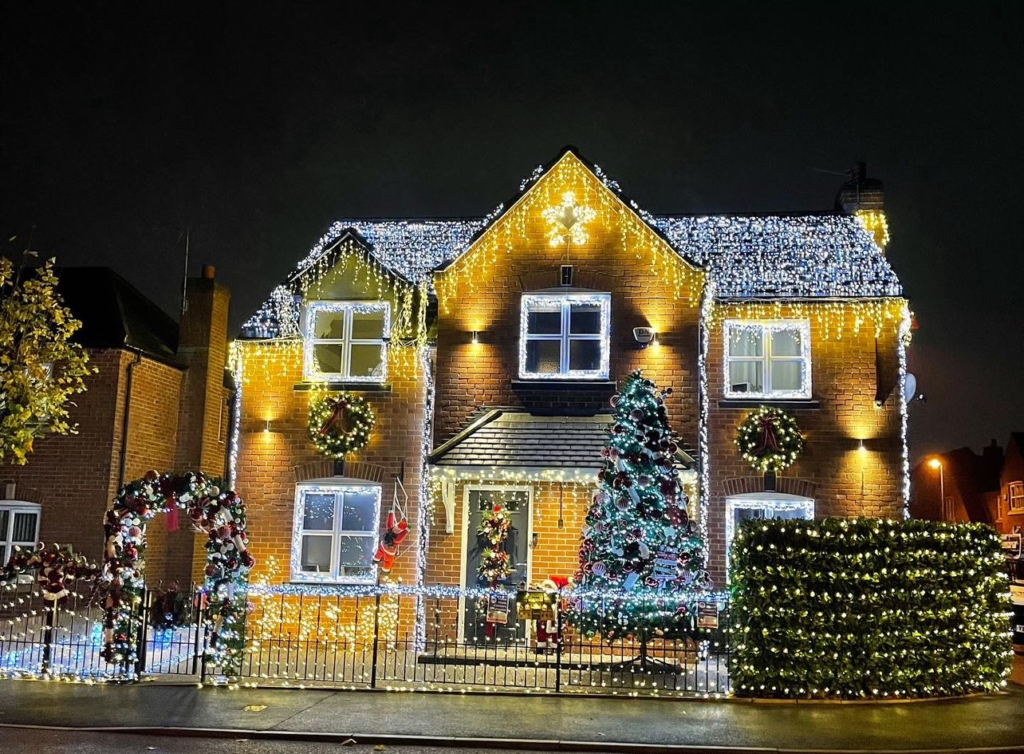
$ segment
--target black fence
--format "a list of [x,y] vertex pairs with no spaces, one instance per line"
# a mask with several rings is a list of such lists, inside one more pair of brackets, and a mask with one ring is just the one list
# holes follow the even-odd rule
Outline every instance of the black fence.
[[[341,590],[310,594],[287,586],[255,588],[250,592],[244,652],[238,674],[230,679],[210,679],[204,657],[213,629],[204,622],[204,592],[196,588],[147,591],[134,619],[137,660],[130,666],[104,660],[103,610],[92,604],[88,594],[72,593],[63,607],[44,600],[32,582],[0,587],[0,675],[11,677],[63,677],[97,681],[133,681],[145,676],[186,677],[195,681],[236,680],[270,686],[305,686],[450,691],[519,692],[720,697],[729,694],[729,605],[725,594],[709,595],[698,614],[689,616],[689,630],[674,637],[659,636],[655,628],[613,641],[578,634],[569,618],[569,600],[536,593],[494,593],[448,588],[433,590]],[[587,598],[591,609],[610,614],[622,608],[618,598]]]

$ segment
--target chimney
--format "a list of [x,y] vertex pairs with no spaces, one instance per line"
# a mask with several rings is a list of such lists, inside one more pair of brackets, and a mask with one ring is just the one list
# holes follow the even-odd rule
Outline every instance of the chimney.
[[835,209],[846,214],[854,214],[859,211],[870,210],[884,212],[884,185],[881,180],[868,178],[866,163],[858,160],[848,172],[850,179],[841,186],[835,201]]
[[187,367],[179,412],[179,434],[175,467],[185,470],[201,471],[214,476],[223,476],[226,472],[226,451],[221,441],[226,413],[225,370],[227,363],[227,340],[229,291],[215,280],[215,267],[204,264],[200,276],[187,281],[187,307],[180,323],[178,357]]

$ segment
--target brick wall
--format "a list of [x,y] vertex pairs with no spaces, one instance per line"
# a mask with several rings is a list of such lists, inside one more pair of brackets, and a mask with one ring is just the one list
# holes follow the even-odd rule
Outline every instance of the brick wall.
[[[295,387],[304,386],[301,361],[294,349],[291,358],[279,358],[273,347],[259,348],[242,342],[245,378],[242,393],[237,490],[246,502],[249,514],[250,548],[257,561],[253,579],[267,578],[270,556],[276,558],[280,567],[275,581],[288,581],[296,488],[293,467],[323,459],[308,437],[308,409],[311,392]],[[385,519],[396,487],[395,478],[404,471],[404,485],[410,496],[408,510],[411,532],[391,575],[408,583],[415,583],[418,498],[426,382],[421,374],[403,374],[394,358],[389,367],[390,392],[361,392],[376,412],[376,425],[367,447],[347,459],[384,466],[381,518]],[[269,420],[270,432],[264,431]]]
[[[854,317],[850,314],[841,338],[824,336],[822,326],[811,316],[812,395],[821,404],[816,408],[790,408],[805,437],[807,446],[797,462],[780,476],[789,479],[803,480],[813,487],[815,516],[872,516],[895,517],[902,514],[902,454],[897,387],[879,408],[874,404],[879,383],[895,384],[892,371],[898,369],[894,359],[877,359],[874,328],[866,327],[854,335]],[[725,480],[757,474],[739,455],[734,442],[736,429],[751,409],[719,406],[724,396],[723,327],[714,328],[709,345],[708,369],[709,377],[710,512],[709,525],[711,552],[710,571],[717,584],[724,584],[725,510]],[[896,335],[887,329],[878,340],[879,353],[896,352]],[[863,439],[865,451],[858,450]]]

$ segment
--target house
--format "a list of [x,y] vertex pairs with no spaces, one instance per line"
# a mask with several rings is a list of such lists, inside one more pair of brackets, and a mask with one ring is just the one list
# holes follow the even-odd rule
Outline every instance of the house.
[[[82,326],[73,339],[84,346],[97,373],[86,377],[87,392],[75,396],[69,419],[79,427],[76,435],[45,437],[37,442],[26,466],[6,466],[0,473],[0,561],[5,562],[13,545],[31,546],[36,542],[70,544],[97,564],[101,559],[104,541],[103,516],[120,486],[143,476],[147,470],[201,469],[210,474],[225,474],[231,391],[225,384],[229,292],[215,280],[213,267],[204,267],[202,277],[187,280],[187,308],[179,324],[113,270],[104,267],[60,268],[58,292]],[[151,585],[176,581],[186,585],[192,578],[194,553],[206,561],[188,525],[169,532],[167,522],[156,519],[148,526],[147,573]]]
[[1003,451],[994,438],[980,456],[967,446],[928,458],[915,466],[912,472],[913,497],[910,509],[914,517],[955,522],[977,522],[990,524],[1001,533],[1009,534],[1024,528],[1024,433],[1012,432]]
[[[725,586],[728,544],[741,520],[760,517],[903,516],[908,502],[907,414],[903,388],[911,318],[902,288],[884,253],[888,238],[880,185],[859,166],[840,192],[835,211],[764,215],[651,215],[623,193],[617,183],[570,147],[523,181],[518,192],[489,215],[468,219],[343,220],[335,223],[244,326],[231,357],[240,393],[232,472],[249,508],[258,583],[293,582],[315,592],[317,585],[370,585],[385,577],[410,585],[477,586],[481,549],[476,532],[484,513],[499,502],[513,517],[508,545],[514,571],[504,582],[532,584],[576,573],[581,529],[592,498],[617,384],[636,369],[673,393],[665,399],[670,423],[682,441],[676,459],[689,495],[689,512],[705,540],[707,569],[714,584]],[[757,472],[736,449],[737,428],[757,407],[780,407],[796,420],[807,443],[795,463],[776,475]],[[385,576],[372,557],[390,512],[411,527],[391,572]],[[314,442],[328,435],[345,435],[358,449],[337,460],[320,454]],[[376,415],[368,431],[352,424],[365,419],[364,402]]]

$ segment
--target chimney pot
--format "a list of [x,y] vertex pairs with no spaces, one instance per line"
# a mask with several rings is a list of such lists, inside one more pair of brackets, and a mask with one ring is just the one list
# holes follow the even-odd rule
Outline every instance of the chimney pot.
[[216,270],[213,265],[203,265],[202,270],[202,278],[211,280],[215,278]]

